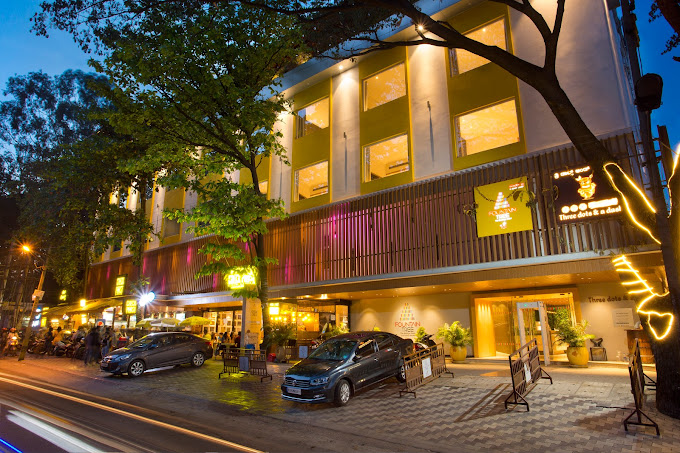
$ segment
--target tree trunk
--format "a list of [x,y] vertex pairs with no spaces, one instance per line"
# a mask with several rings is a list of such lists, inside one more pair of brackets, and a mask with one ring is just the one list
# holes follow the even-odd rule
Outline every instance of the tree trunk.
[[[651,333],[645,319],[643,324],[649,337],[656,364],[657,377],[656,400],[656,406],[659,412],[672,417],[680,419],[680,343],[678,340],[680,333],[676,316],[672,329],[665,341],[657,341]],[[674,295],[673,299],[677,301],[678,295]]]

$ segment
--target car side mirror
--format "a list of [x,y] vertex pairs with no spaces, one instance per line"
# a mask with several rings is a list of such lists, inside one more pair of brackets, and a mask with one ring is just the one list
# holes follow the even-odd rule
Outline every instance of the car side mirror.
[[357,354],[356,353],[352,359],[355,362],[357,362],[361,360],[362,358],[362,356]]

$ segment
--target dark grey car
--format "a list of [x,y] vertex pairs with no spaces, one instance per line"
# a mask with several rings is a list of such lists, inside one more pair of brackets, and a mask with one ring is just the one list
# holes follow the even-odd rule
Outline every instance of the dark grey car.
[[354,391],[366,386],[394,376],[401,382],[405,382],[405,373],[403,357],[413,352],[413,341],[385,332],[366,331],[350,333],[333,337],[319,346],[308,357],[286,371],[284,382],[281,387],[283,399],[300,402],[333,402],[339,406],[346,405]]
[[102,371],[117,374],[127,373],[131,377],[141,376],[145,370],[175,365],[190,364],[196,367],[202,366],[206,359],[212,357],[213,348],[210,342],[192,334],[181,332],[161,332],[150,334],[132,343],[126,347],[115,350],[102,359],[100,367]]

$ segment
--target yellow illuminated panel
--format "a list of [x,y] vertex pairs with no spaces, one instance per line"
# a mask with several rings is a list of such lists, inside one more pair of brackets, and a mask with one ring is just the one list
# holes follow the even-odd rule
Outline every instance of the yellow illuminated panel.
[[372,76],[364,80],[364,111],[377,107],[406,95],[405,65],[401,63]]
[[120,296],[124,294],[125,285],[126,281],[126,276],[118,276],[116,279],[115,284],[114,295],[116,296]]
[[125,314],[136,314],[137,306],[137,300],[133,299],[130,299],[125,301]]
[[[505,19],[501,18],[470,32],[465,34],[466,37],[490,46],[496,46],[507,51],[506,33],[505,28]],[[485,58],[478,56],[462,49],[450,49],[451,59],[451,69],[452,75],[461,74],[489,63]]]
[[258,185],[260,193],[266,195],[268,194],[268,182],[266,179],[265,181],[261,181]]
[[268,309],[269,313],[269,315],[279,315],[280,313],[280,308],[279,303],[270,303],[270,305]]
[[296,112],[296,139],[310,134],[318,130],[327,128],[330,124],[329,117],[329,107],[330,105],[329,98],[324,98]]
[[328,160],[317,164],[305,167],[295,172],[295,186],[294,201],[298,201],[326,194],[329,190],[329,179]]
[[67,290],[65,289],[63,289],[60,294],[59,299],[59,300],[64,301],[68,300],[67,299]]
[[[622,282],[622,285],[629,287],[628,294],[633,295],[638,295],[642,298],[637,307],[637,312],[647,316],[647,323],[652,333],[657,340],[662,340],[667,337],[671,330],[674,319],[672,313],[654,310],[652,306],[669,297],[669,293],[659,294],[655,293],[650,285],[643,279],[638,271],[632,265],[625,255],[623,255],[613,260],[616,271],[625,275],[628,279]],[[653,316],[667,321],[665,328],[658,332],[651,322]]]
[[529,196],[526,177],[521,177],[516,179],[508,180],[475,188],[474,195],[475,202],[478,206],[476,211],[477,229],[477,237],[483,237],[507,233],[529,230],[533,228],[531,208],[526,205]]
[[246,267],[241,267],[233,269],[230,272],[226,277],[227,281],[227,286],[232,290],[245,288],[247,286],[257,286],[257,269],[251,265]]
[[518,121],[515,100],[511,100],[500,103],[458,116],[454,118],[454,126],[456,137],[456,146],[458,158],[497,148],[520,141]]
[[364,181],[366,182],[382,178],[410,170],[408,147],[408,136],[404,134],[396,137],[373,144],[364,148]]

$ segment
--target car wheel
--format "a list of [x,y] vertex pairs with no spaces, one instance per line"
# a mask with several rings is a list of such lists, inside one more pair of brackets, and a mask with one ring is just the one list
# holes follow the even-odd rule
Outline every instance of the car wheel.
[[128,375],[131,377],[138,377],[142,375],[144,373],[145,369],[145,365],[143,361],[139,360],[134,360],[129,366],[128,371]]
[[339,407],[346,405],[348,403],[351,396],[351,387],[348,381],[344,379],[340,380],[335,389],[334,404]]
[[405,364],[403,360],[401,360],[398,372],[396,376],[397,380],[402,383],[406,381]]
[[204,353],[200,352],[196,352],[192,357],[191,364],[195,367],[199,367],[203,365],[205,361],[205,357]]

